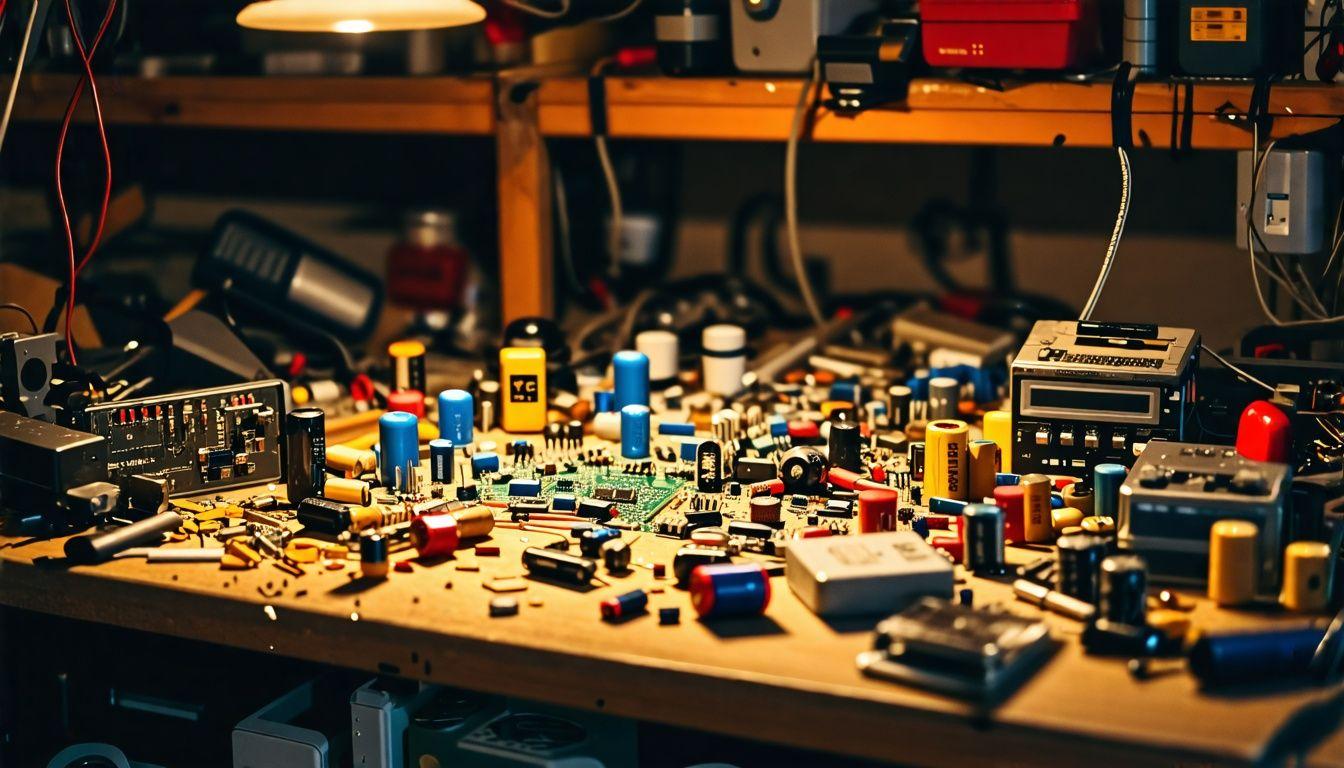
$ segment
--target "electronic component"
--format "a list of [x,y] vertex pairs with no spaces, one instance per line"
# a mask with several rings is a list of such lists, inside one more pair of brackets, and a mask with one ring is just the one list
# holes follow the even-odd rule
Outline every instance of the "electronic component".
[[688,582],[692,604],[701,619],[711,619],[755,615],[763,613],[769,605],[771,593],[770,576],[760,564],[754,563],[740,565],[725,563],[698,566],[692,571]]
[[1097,608],[1089,603],[1053,590],[1046,586],[1026,579],[1018,579],[1013,582],[1014,595],[1019,599],[1077,621],[1089,622],[1096,616]]
[[845,33],[863,13],[877,10],[879,3],[873,0],[745,0],[730,0],[733,62],[743,72],[803,73],[808,71],[817,52],[817,41],[820,36]]
[[325,412],[316,408],[303,408],[290,412],[285,420],[286,480],[287,497],[294,502],[311,497],[324,495],[326,476],[326,453]]
[[[1016,339],[1011,333],[965,319],[959,316],[940,311],[921,303],[896,316],[892,323],[892,336],[895,343],[911,347],[926,354],[932,350],[944,350],[955,354],[957,359],[976,368],[985,368],[1004,364],[1012,350]],[[916,399],[925,399],[927,394],[922,391]]]
[[926,61],[933,67],[1050,70],[1070,70],[1085,66],[1095,59],[1099,52],[1101,4],[1098,0],[1055,0],[1051,2],[1021,2],[1017,0],[924,0],[919,7],[924,29]]
[[1332,582],[1333,557],[1330,545],[1322,542],[1299,541],[1288,544],[1284,551],[1283,582],[1278,602],[1287,610],[1305,613],[1320,612],[1325,610],[1328,604]]
[[[674,332],[662,330],[651,330],[638,333],[635,339],[636,349],[648,358],[648,375],[652,383],[660,385],[670,385],[676,382],[680,368],[679,338]],[[688,0],[693,3],[701,0]]]
[[226,212],[215,225],[210,244],[196,264],[193,279],[200,286],[210,288],[227,285],[229,297],[284,319],[300,321],[332,333],[343,339],[361,340],[372,331],[380,315],[383,292],[380,278],[355,266],[335,254],[263,218],[239,209]]
[[425,415],[425,405],[423,393],[418,390],[397,390],[387,394],[387,411],[397,411],[409,413],[422,419]]
[[1163,46],[1164,38],[1164,25],[1169,20],[1163,13],[1164,0],[1124,0],[1123,50],[1122,59],[1131,64],[1138,73],[1152,76],[1168,70]]
[[1147,566],[1141,557],[1130,555],[1117,555],[1104,558],[1100,567],[1100,615],[1113,623],[1141,626],[1146,623],[1147,603]]
[[426,348],[423,342],[413,339],[393,342],[387,347],[391,372],[391,388],[393,392],[410,390],[421,393],[426,391]]
[[343,445],[332,445],[325,448],[327,467],[332,470],[354,478],[377,470],[377,456],[373,451],[359,449]]
[[860,654],[856,660],[860,670],[871,676],[932,689],[958,696],[988,701],[1001,699],[1035,671],[1053,653],[1054,647],[1046,623],[1022,618],[1005,612],[991,612],[958,605],[936,598],[923,598],[900,613],[878,624],[872,650]]
[[450,514],[457,520],[459,538],[463,540],[481,538],[489,535],[494,527],[494,517],[489,508],[482,506],[473,506],[464,508],[451,510]]
[[530,576],[545,578],[580,585],[588,585],[596,575],[597,565],[594,561],[557,550],[534,547],[529,547],[523,552],[522,561]]
[[0,335],[0,408],[24,416],[54,422],[56,415],[55,409],[46,402],[52,385],[53,369],[57,360],[58,335],[53,333],[26,335],[9,333]]
[[[1211,527],[1220,520],[1229,519],[1253,523],[1259,529],[1255,593],[1262,598],[1278,599],[1282,547],[1294,537],[1285,511],[1290,488],[1290,470],[1286,465],[1251,461],[1238,456],[1232,447],[1183,443],[1151,442],[1141,454],[1121,488],[1119,497],[1118,536],[1120,547],[1142,555],[1148,563],[1150,577],[1156,582],[1204,586],[1209,572],[1209,544]],[[1248,571],[1248,563],[1238,561],[1233,568]],[[1102,510],[1100,491],[1098,487],[1097,512]]]
[[999,458],[999,473],[1012,473],[1013,443],[1012,414],[1006,411],[987,411],[983,418],[983,431],[984,439],[993,441],[998,448]]
[[458,524],[456,518],[451,514],[430,514],[412,518],[410,529],[411,541],[419,556],[429,558],[450,556],[457,547],[459,541]]
[[861,452],[862,444],[861,430],[858,424],[852,421],[836,421],[829,424],[828,448],[830,465],[854,472],[860,471],[863,465]]
[[1304,0],[1180,0],[1177,33],[1177,59],[1181,72],[1188,75],[1222,77],[1287,76],[1301,71],[1304,33],[1305,5]]
[[182,517],[175,511],[165,511],[145,519],[101,533],[74,536],[66,540],[64,550],[66,557],[76,564],[86,565],[105,561],[122,551],[133,547],[159,543],[165,533],[176,531],[183,523]]
[[473,429],[475,416],[474,397],[468,392],[458,389],[442,391],[438,397],[438,413],[440,437],[451,441],[454,446],[469,447],[474,441]]
[[686,587],[689,583],[693,570],[700,566],[731,563],[731,558],[727,551],[720,549],[686,546],[679,549],[675,555],[673,562],[673,573],[677,587]]
[[[1250,228],[1254,227],[1256,250],[1285,255],[1311,255],[1329,249],[1331,193],[1330,158],[1321,150],[1276,148],[1261,156],[1248,151],[1237,152],[1237,199],[1235,231],[1239,248],[1247,250]],[[1262,164],[1257,171],[1252,164],[1257,156]]]
[[73,415],[75,427],[108,438],[108,478],[117,484],[134,474],[166,478],[171,496],[177,497],[281,480],[284,470],[281,449],[288,391],[283,381],[269,380],[92,405]]
[[411,490],[411,476],[414,468],[419,466],[419,451],[418,420],[414,415],[404,412],[386,412],[378,419],[379,435],[380,480],[383,486],[400,491]]
[[865,489],[858,494],[858,505],[859,529],[861,533],[891,532],[897,529],[897,516],[898,494],[895,490]]
[[991,497],[996,486],[996,477],[999,467],[999,452],[997,444],[990,440],[971,440],[968,444],[969,474],[967,499],[978,502]]
[[713,395],[724,397],[733,395],[742,389],[742,378],[746,374],[747,354],[747,337],[745,329],[738,326],[721,324],[706,327],[702,334],[702,355],[703,383],[705,391]]
[[450,484],[454,482],[454,469],[455,459],[454,444],[449,440],[440,438],[429,441],[430,455],[430,465],[431,481],[435,483]]
[[626,459],[637,460],[647,459],[650,455],[651,423],[651,412],[647,405],[632,404],[621,409],[621,456]]
[[505,347],[499,353],[501,384],[503,392],[501,408],[500,427],[507,432],[542,432],[546,423],[546,397],[547,389],[546,354],[543,349],[536,347]]
[[950,598],[953,586],[953,566],[914,532],[903,531],[852,537],[833,537],[805,539],[791,542],[786,554],[785,573],[790,587],[802,602],[820,616],[833,617],[894,612],[904,608],[917,598],[925,596]]
[[325,499],[309,498],[298,502],[296,513],[297,521],[306,529],[334,536],[352,528],[351,510],[344,504]]
[[958,412],[961,384],[954,378],[943,376],[929,378],[928,417],[929,421],[954,420],[958,419]]
[[115,503],[115,486],[86,496],[80,489],[98,490],[108,484],[108,441],[102,436],[73,430],[6,411],[0,411],[0,505],[20,518],[21,527],[34,533],[46,533],[86,528],[110,510]]
[[1100,601],[1100,570],[1102,560],[1107,556],[1108,544],[1105,538],[1083,533],[1060,536],[1057,543],[1056,589],[1060,592],[1095,605]]
[[781,458],[779,475],[783,482],[786,492],[807,494],[816,491],[822,484],[828,473],[829,465],[827,458],[816,448],[809,446],[800,446],[786,451]]
[[1243,411],[1238,422],[1236,447],[1238,454],[1250,460],[1266,462],[1291,463],[1293,443],[1290,420],[1286,414],[1272,403],[1262,400],[1251,402]]
[[1038,321],[1012,364],[1013,450],[1012,472],[1083,473],[1104,462],[1129,464],[1137,448],[1154,439],[1181,440],[1194,405],[1193,388],[1200,347],[1199,334],[1193,330],[1138,324],[1095,323],[1076,321]]
[[383,535],[375,531],[362,533],[359,539],[360,567],[361,577],[372,579],[382,579],[387,577],[389,570],[389,540]]
[[640,588],[605,600],[600,603],[600,612],[603,619],[609,621],[615,621],[632,617],[646,612],[648,603],[648,593]]
[[330,500],[352,504],[367,505],[371,502],[371,488],[368,482],[362,480],[347,478],[329,478],[325,480],[322,492],[322,496]]
[[1244,520],[1224,519],[1213,523],[1209,530],[1208,557],[1208,598],[1221,606],[1236,606],[1250,603],[1256,598],[1259,574],[1258,562],[1261,556],[1259,544],[1259,528],[1255,523]]
[[925,439],[925,458],[923,491],[925,495],[960,500],[968,500],[968,468],[969,427],[965,422],[954,420],[944,420],[928,423]]
[[[654,5],[654,29],[657,46],[657,58],[660,71],[671,76],[704,76],[718,73],[727,69],[730,58],[728,17],[724,0],[658,0]],[[645,333],[666,333],[658,331]]]
[[1006,572],[1004,551],[1005,541],[1004,512],[1000,507],[989,504],[970,504],[962,511],[960,530],[963,547],[962,562],[966,569],[980,576],[996,576]]
[[1205,687],[1212,687],[1266,681],[1282,682],[1310,677],[1324,683],[1335,681],[1344,673],[1344,613],[1340,613],[1328,627],[1300,626],[1251,631],[1204,633],[1191,649],[1189,656],[1189,669]]
[[1002,511],[1003,535],[1006,541],[1015,543],[1024,541],[1025,535],[1025,492],[1019,485],[1000,485],[994,489],[993,496],[994,505]]
[[911,80],[922,64],[919,21],[911,19],[884,19],[875,25],[871,32],[864,34],[821,35],[817,41],[817,53],[822,75],[832,96],[827,105],[841,114],[850,114],[906,99]]
[[1049,477],[1041,474],[1034,473],[1021,476],[1019,486],[1023,492],[1023,503],[1024,541],[1032,543],[1048,543],[1054,538],[1051,511],[1051,494],[1053,485]]
[[643,352],[625,350],[616,353],[612,359],[612,364],[614,387],[614,409],[618,411],[629,405],[639,405],[647,407],[650,403],[650,360]]

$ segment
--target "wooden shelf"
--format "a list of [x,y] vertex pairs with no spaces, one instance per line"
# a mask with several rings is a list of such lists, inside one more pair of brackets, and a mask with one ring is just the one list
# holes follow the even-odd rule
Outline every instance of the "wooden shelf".
[[[495,129],[494,80],[491,76],[448,77],[212,77],[100,78],[99,83],[106,118],[115,124],[277,130],[332,131],[492,135]],[[35,75],[21,83],[15,119],[35,121],[55,121],[61,119],[75,83],[72,75]],[[93,116],[86,97],[80,116],[85,121]]]
[[[1104,84],[1042,83],[1007,85],[1002,91],[959,81],[926,79],[914,82],[907,103],[848,117],[819,108],[810,135],[813,141],[838,142],[1102,147],[1111,146],[1110,85]],[[610,134],[615,138],[782,141],[787,137],[803,82],[796,79],[679,79],[656,77],[611,78],[607,85]],[[1181,126],[1179,117],[1191,88],[1191,145],[1197,148],[1238,149],[1250,145],[1247,130],[1225,118],[1246,113],[1252,88],[1241,84],[1183,84],[1147,83],[1137,86],[1134,103],[1135,141],[1144,146],[1168,147]],[[1271,92],[1276,136],[1307,133],[1336,125],[1344,111],[1344,89],[1321,85],[1280,85]],[[544,136],[577,137],[591,135],[586,81],[579,77],[546,80],[541,87],[539,116]]]

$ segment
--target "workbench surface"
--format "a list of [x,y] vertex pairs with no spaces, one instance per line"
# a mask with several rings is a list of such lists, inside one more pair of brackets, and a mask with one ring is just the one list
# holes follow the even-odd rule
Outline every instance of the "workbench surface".
[[[854,656],[870,645],[874,621],[826,622],[796,600],[781,576],[773,580],[773,598],[765,617],[697,622],[688,595],[639,564],[625,576],[586,591],[535,581],[519,594],[520,615],[490,619],[488,580],[521,575],[520,550],[547,542],[552,534],[496,529],[492,539],[503,548],[498,558],[460,549],[454,560],[413,566],[380,582],[352,578],[358,563],[333,571],[311,564],[298,579],[267,562],[255,570],[229,573],[212,564],[151,564],[135,558],[88,567],[69,567],[62,560],[62,541],[0,538],[0,601],[8,606],[510,695],[767,741],[909,764],[1027,763],[1038,764],[1243,764],[1275,758],[1285,742],[1302,742],[1284,732],[1290,718],[1308,704],[1341,694],[1339,689],[1300,688],[1204,694],[1178,663],[1142,682],[1130,677],[1124,660],[1084,656],[1077,640],[1082,625],[1048,615],[1062,646],[1053,659],[1005,702],[988,712],[942,695],[866,678],[855,668]],[[599,621],[599,600],[638,587],[664,589],[650,598],[650,613],[617,625]],[[1199,600],[1194,615],[1197,626],[1212,628],[1251,626],[1300,618],[1224,611]],[[643,533],[633,546],[636,564],[669,562],[680,542]],[[1005,603],[1026,616],[1038,610],[1013,600],[1009,585],[972,579],[976,604]],[[1344,766],[1344,739],[1339,732],[1310,751],[1309,765]],[[681,607],[680,625],[659,626],[657,608]],[[1039,553],[1010,547],[1010,559],[1025,561]],[[415,551],[404,551],[392,560],[411,559]]]

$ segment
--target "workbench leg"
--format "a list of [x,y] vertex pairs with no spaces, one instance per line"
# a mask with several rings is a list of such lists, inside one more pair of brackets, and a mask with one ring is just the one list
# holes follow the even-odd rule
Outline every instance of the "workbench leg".
[[539,127],[537,112],[537,89],[529,84],[501,80],[498,103],[500,112],[497,126],[498,192],[502,318],[504,322],[527,316],[551,316],[553,312],[553,282],[552,181],[549,157]]

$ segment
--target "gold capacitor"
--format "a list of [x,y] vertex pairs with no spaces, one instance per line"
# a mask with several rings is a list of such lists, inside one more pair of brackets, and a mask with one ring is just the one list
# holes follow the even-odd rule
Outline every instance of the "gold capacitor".
[[1209,553],[1208,597],[1220,605],[1231,606],[1245,604],[1254,601],[1259,570],[1258,543],[1259,528],[1252,522],[1239,520],[1221,520],[1214,523],[1210,530]]
[[1098,516],[1090,516],[1084,518],[1079,525],[1085,532],[1097,534],[1112,534],[1115,530],[1115,526],[1114,519],[1110,517]]
[[1291,543],[1285,548],[1283,563],[1283,581],[1279,601],[1285,609],[1297,612],[1312,613],[1325,611],[1328,603],[1328,587],[1332,562],[1330,545],[1320,542],[1301,541]]
[[1084,517],[1092,516],[1094,508],[1093,503],[1094,499],[1090,485],[1079,483],[1074,483],[1065,487],[1061,493],[1065,506],[1079,510]]
[[941,420],[929,423],[925,436],[925,465],[923,487],[925,498],[937,497],[967,501],[969,489],[968,445],[969,441],[969,429],[967,423],[957,420]]
[[1081,524],[1084,518],[1084,512],[1072,506],[1066,506],[1061,508],[1052,510],[1052,526],[1056,534],[1062,534],[1065,529],[1074,528],[1079,528],[1081,531]]
[[1024,533],[1026,541],[1034,543],[1044,543],[1054,541],[1054,531],[1051,506],[1051,493],[1053,485],[1046,475],[1033,473],[1021,477],[1019,484],[1023,491],[1023,507]]
[[329,500],[350,504],[365,505],[369,504],[371,499],[371,491],[369,483],[358,479],[328,477],[325,482],[322,495]]
[[973,440],[969,444],[970,477],[969,500],[978,503],[983,499],[992,497],[997,480],[996,476],[999,471],[1000,453],[997,445],[991,440]]
[[449,512],[457,522],[459,538],[468,539],[488,536],[493,529],[495,523],[493,514],[489,508],[482,506],[475,506]]
[[1008,411],[987,411],[984,417],[983,428],[984,438],[994,441],[999,448],[1001,471],[1007,473],[1012,473],[1012,460],[1013,438],[1011,415]]
[[386,516],[384,510],[376,505],[353,506],[350,510],[351,520],[351,530],[358,532],[383,525]]
[[341,473],[348,477],[356,477],[376,470],[377,462],[376,454],[371,450],[360,450],[347,445],[331,445],[326,448],[326,464],[328,469]]

